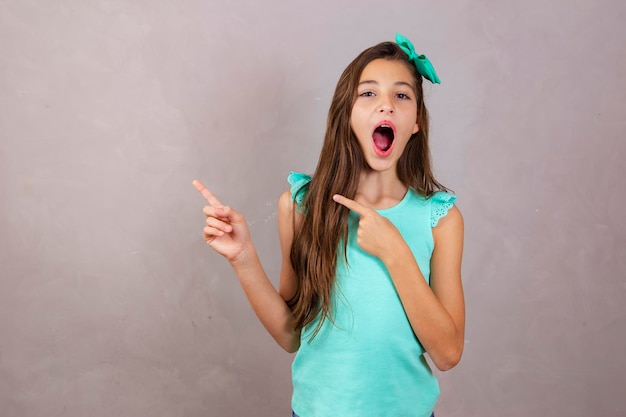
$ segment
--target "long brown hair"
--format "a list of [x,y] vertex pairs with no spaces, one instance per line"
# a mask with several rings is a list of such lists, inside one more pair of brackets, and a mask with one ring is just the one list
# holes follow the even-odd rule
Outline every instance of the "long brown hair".
[[396,60],[404,63],[413,76],[417,104],[419,131],[412,136],[398,162],[397,175],[403,184],[414,189],[423,196],[428,197],[438,190],[446,190],[434,177],[431,171],[430,153],[428,143],[428,112],[423,100],[422,77],[408,60],[406,55],[395,43],[385,42],[364,50],[346,68],[338,81],[329,111],[325,137],[318,164],[303,201],[303,221],[295,228],[290,257],[298,282],[297,291],[289,303],[295,317],[295,327],[299,330],[312,322],[321,314],[311,338],[317,334],[326,318],[332,321],[331,306],[331,291],[334,285],[338,251],[341,241],[344,257],[348,230],[348,209],[332,200],[333,194],[340,194],[352,199],[356,193],[361,170],[368,169],[356,137],[351,128],[351,113],[357,94],[357,87],[364,68],[372,61],[378,59]]

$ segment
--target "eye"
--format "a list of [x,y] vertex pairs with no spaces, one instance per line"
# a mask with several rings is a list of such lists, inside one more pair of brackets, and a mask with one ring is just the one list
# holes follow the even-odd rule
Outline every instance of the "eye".
[[411,98],[408,94],[404,93],[397,93],[396,96],[401,99],[404,100],[410,100]]
[[359,96],[362,97],[373,97],[374,95],[375,94],[371,91],[366,91],[359,93]]

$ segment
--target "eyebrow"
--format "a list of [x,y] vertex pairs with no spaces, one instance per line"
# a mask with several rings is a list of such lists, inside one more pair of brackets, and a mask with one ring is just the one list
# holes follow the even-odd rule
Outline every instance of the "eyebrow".
[[[397,81],[393,83],[396,86],[406,86],[412,89],[415,87],[413,85],[404,81]],[[360,86],[364,84],[373,84],[378,85],[379,83],[375,80],[366,80],[359,82],[358,86],[359,85]]]

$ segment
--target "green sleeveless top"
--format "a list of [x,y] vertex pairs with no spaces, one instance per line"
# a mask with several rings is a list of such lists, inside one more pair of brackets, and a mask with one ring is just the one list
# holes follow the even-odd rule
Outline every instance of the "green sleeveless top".
[[[318,334],[310,341],[317,320],[302,330],[301,345],[292,364],[292,379],[293,385],[292,408],[300,417],[327,417],[345,415],[364,417],[430,417],[439,396],[439,385],[423,355],[425,351],[413,332],[389,274],[381,260],[363,251],[356,243],[356,232],[358,225],[358,215],[351,211],[348,222],[347,264],[342,253],[338,255],[336,282],[332,294],[332,321],[325,320]],[[456,196],[439,191],[427,199],[410,188],[403,199],[395,207],[376,211],[381,215],[388,218],[399,230],[412,251],[425,279],[429,282],[431,257],[434,245],[432,229],[454,204]],[[301,204],[311,178],[306,175],[292,172],[289,176],[292,198],[297,204]]]

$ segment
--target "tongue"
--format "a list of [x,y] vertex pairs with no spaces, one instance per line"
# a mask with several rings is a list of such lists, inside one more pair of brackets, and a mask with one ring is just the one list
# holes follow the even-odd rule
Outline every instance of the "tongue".
[[373,135],[373,140],[376,147],[382,151],[387,151],[390,147],[392,143],[392,138],[384,133],[383,132],[375,131]]

